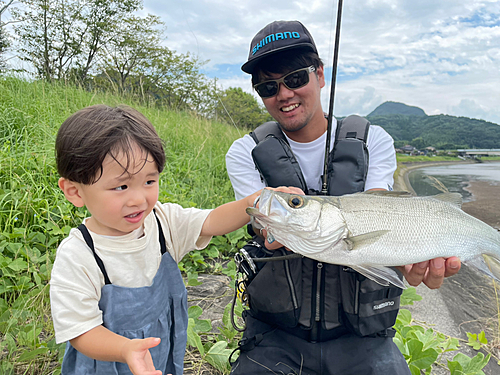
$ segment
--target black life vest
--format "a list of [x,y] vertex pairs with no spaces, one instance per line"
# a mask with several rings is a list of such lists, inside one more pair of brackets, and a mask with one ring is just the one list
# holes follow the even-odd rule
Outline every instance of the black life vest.
[[[318,262],[308,258],[291,259],[269,262],[260,270],[247,287],[250,312],[256,318],[300,335],[309,330],[305,338],[311,341],[333,338],[347,330],[362,336],[387,333],[388,329],[394,325],[399,308],[399,297],[402,292],[401,288],[381,286],[347,267]],[[364,191],[365,182],[368,169],[369,157],[366,142],[370,124],[366,119],[354,115],[338,121],[334,146],[328,157],[328,194],[334,196]],[[319,193],[308,188],[299,165],[277,122],[266,122],[250,133],[257,144],[251,154],[265,184],[270,187],[287,186],[296,186],[311,195]],[[283,248],[270,254],[263,249],[261,256],[282,256],[287,254]],[[258,238],[254,237],[255,242],[259,242]],[[319,329],[320,333],[314,333]]]

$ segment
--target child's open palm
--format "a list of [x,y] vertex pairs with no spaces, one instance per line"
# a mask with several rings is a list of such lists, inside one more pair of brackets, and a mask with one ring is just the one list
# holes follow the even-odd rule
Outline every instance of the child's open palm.
[[161,371],[155,369],[149,349],[158,345],[160,342],[160,338],[148,338],[144,339],[136,339],[129,341],[126,346],[124,356],[131,372],[135,375],[162,375]]

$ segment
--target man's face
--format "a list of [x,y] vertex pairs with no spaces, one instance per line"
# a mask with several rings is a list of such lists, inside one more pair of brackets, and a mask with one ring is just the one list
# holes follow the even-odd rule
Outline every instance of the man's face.
[[[309,73],[309,83],[301,88],[293,90],[289,89],[280,82],[278,93],[272,97],[262,99],[265,106],[270,115],[279,123],[285,132],[295,132],[300,130],[312,121],[316,121],[316,119],[324,119],[323,111],[321,106],[320,93],[321,88],[325,87],[324,72],[323,67],[318,67],[315,72]],[[271,74],[265,75],[261,74],[260,82],[273,79],[278,79],[290,72],[283,74]]]

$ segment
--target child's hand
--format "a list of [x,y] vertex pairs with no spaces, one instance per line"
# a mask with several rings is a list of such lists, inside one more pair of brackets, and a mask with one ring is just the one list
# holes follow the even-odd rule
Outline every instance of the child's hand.
[[122,350],[122,351],[130,370],[135,375],[162,375],[161,371],[155,369],[149,349],[156,346],[160,343],[160,338],[150,338],[129,340]]
[[281,186],[276,188],[266,187],[266,189],[268,189],[285,193],[303,195],[305,195],[305,193],[299,188],[291,186],[292,187]]

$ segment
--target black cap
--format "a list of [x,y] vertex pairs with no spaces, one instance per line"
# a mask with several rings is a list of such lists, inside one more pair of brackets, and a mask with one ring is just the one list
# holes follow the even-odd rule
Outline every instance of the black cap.
[[317,49],[315,44],[311,35],[304,25],[298,21],[274,21],[266,26],[256,34],[251,43],[248,61],[240,68],[245,72],[251,74],[256,64],[263,58],[275,53],[294,48],[308,48],[317,54]]

